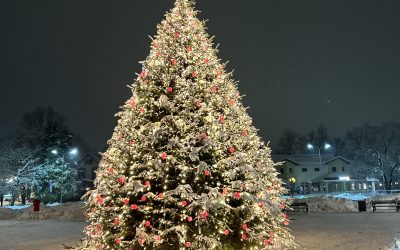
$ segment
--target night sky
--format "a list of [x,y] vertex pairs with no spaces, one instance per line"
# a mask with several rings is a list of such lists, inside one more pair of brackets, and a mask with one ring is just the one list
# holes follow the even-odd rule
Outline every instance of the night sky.
[[[228,0],[198,0],[196,6],[202,19],[209,19],[207,25],[209,34],[217,36],[215,42],[220,44],[219,56],[224,61],[230,61],[228,69],[235,69],[234,78],[239,81],[239,88],[242,94],[246,94],[244,101],[261,136],[275,144],[281,132],[288,127],[303,132],[315,128],[321,123],[325,124],[332,135],[342,135],[348,128],[367,122],[400,121],[400,1],[396,0],[291,0],[254,0],[250,1]],[[6,4],[2,3],[3,48],[0,97],[0,136],[10,132],[19,122],[23,114],[41,105],[52,106],[67,118],[69,127],[84,136],[95,150],[103,149],[116,124],[114,115],[131,94],[126,85],[131,84],[141,66],[138,62],[145,59],[150,49],[149,35],[156,35],[156,26],[163,18],[164,13],[173,6],[173,0],[120,0],[116,1],[94,0],[14,0]]]

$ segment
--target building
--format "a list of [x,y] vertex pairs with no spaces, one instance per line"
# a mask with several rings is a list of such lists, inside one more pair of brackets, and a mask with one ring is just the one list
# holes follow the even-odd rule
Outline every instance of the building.
[[82,192],[83,192],[88,188],[92,188],[93,186],[93,182],[96,176],[96,171],[98,167],[100,159],[100,158],[99,154],[88,151],[83,154],[78,161],[77,164],[78,179],[82,182]]
[[[301,154],[297,155],[273,155],[272,157],[275,162],[283,162],[283,164],[277,167],[280,177],[292,188],[298,192],[310,193],[323,192],[338,192],[364,190],[375,190],[378,186],[378,180],[371,178],[364,179],[357,176],[352,163],[343,157],[330,154],[323,154],[319,156],[318,154]],[[294,185],[288,182],[290,178],[295,178],[296,181]]]

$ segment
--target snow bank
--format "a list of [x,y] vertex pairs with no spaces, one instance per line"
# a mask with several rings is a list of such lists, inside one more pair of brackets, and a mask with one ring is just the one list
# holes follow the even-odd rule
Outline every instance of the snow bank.
[[[57,204],[54,203],[49,206],[41,206],[39,214],[39,220],[56,220],[79,221],[85,221],[84,210],[83,208],[84,204],[83,202],[67,202],[69,203]],[[22,208],[16,209],[4,208],[0,208],[0,220],[8,220],[12,219],[21,220],[29,220],[35,218],[31,206],[25,206]],[[22,207],[21,205],[17,207]]]
[[24,209],[30,207],[30,205],[19,205],[17,206],[5,206],[4,208],[12,209],[13,210],[17,210]]
[[56,202],[54,203],[50,203],[45,206],[52,207],[53,207],[61,205],[61,203]]
[[364,194],[358,193],[359,194],[353,193],[340,193],[342,194],[333,195],[333,197],[338,198],[346,199],[355,201],[364,200],[365,200],[371,197]]

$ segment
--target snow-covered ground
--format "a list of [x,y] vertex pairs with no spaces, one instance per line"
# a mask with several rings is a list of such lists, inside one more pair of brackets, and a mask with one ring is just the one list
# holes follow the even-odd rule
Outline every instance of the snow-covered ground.
[[30,207],[30,205],[16,205],[14,206],[2,206],[5,208],[14,209],[12,210],[17,210],[24,209]]
[[289,196],[283,196],[286,198],[304,199],[309,198],[323,196],[330,196],[336,198],[341,198],[355,201],[364,200],[374,197],[379,196],[383,196],[387,195],[386,193],[378,192],[343,192],[341,193],[336,193],[316,194],[299,195]]

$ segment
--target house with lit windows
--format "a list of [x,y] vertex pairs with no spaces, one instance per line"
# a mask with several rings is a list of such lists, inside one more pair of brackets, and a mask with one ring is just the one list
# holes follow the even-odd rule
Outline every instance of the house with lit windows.
[[[340,156],[335,156],[332,154],[299,154],[295,155],[273,155],[272,157],[275,162],[282,162],[282,165],[276,167],[281,179],[285,181],[289,187],[297,191],[300,190],[304,193],[322,193],[354,191],[363,190],[374,190],[378,189],[379,180],[372,178],[364,179],[356,175],[352,162]],[[294,184],[288,182],[292,178],[296,179]]]

